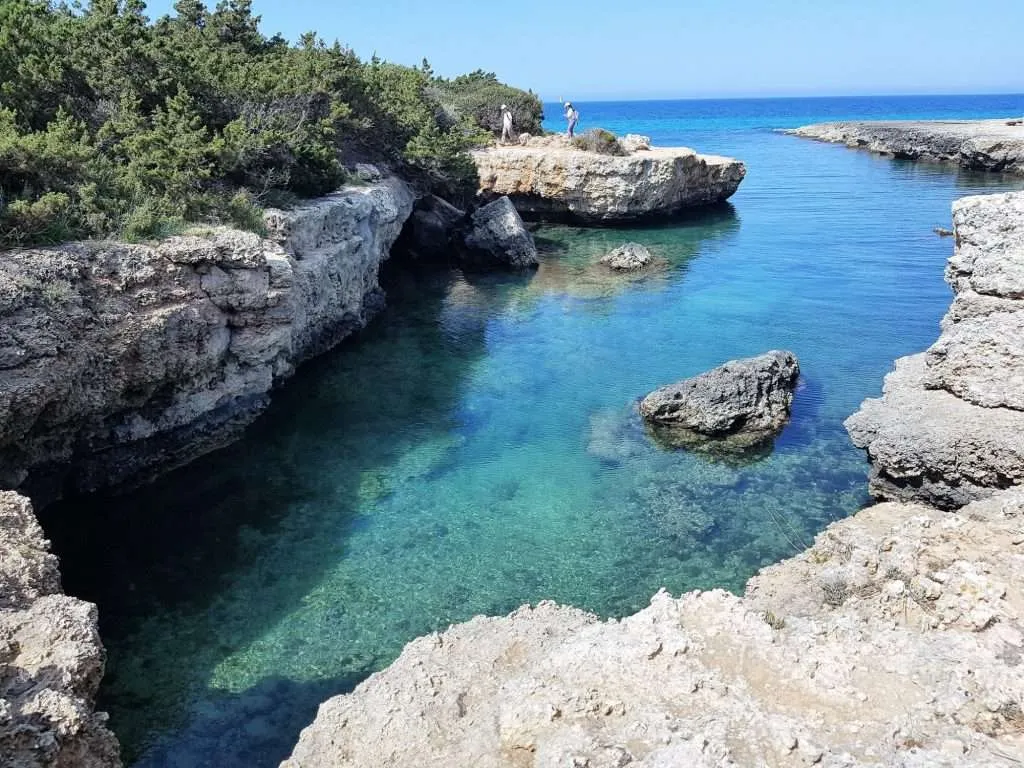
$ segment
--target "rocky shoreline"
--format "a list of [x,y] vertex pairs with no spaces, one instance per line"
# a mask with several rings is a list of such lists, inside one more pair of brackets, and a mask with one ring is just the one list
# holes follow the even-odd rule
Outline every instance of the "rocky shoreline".
[[116,768],[120,763],[118,743],[106,724],[106,714],[94,713],[95,697],[104,671],[105,653],[98,632],[96,606],[62,594],[57,558],[51,552],[27,499],[13,492],[0,492],[0,764],[17,768],[46,765],[61,768]]
[[725,202],[736,192],[746,173],[745,164],[731,158],[697,154],[694,150],[682,147],[625,149],[622,156],[606,155],[574,148],[554,138],[553,144],[497,147],[473,152],[480,179],[480,194],[485,198],[508,196],[525,218],[572,221],[587,224],[619,224],[642,220],[671,217],[689,208]]
[[413,209],[414,193],[405,183],[392,177],[369,185],[349,187],[285,213],[267,213],[268,238],[225,228],[208,228],[150,245],[92,242],[6,252],[0,266],[0,381],[0,487],[25,490],[38,505],[67,492],[86,492],[142,482],[231,442],[269,403],[268,393],[303,362],[333,346],[362,326],[384,305],[377,274]]
[[1024,175],[1024,122],[1009,120],[978,120],[974,121],[876,121],[842,122],[817,124],[786,131],[790,135],[838,144],[904,159],[955,164],[967,169]]
[[955,251],[946,268],[946,279],[956,296],[943,320],[941,336],[927,352],[896,361],[895,371],[886,378],[883,397],[867,401],[845,423],[855,444],[866,450],[872,463],[870,490],[877,497],[900,500],[921,500],[945,508],[955,508],[1024,481],[1024,280],[1024,192],[962,198],[954,204]]
[[[621,621],[603,621],[576,609],[545,603],[499,618],[479,618],[410,643],[396,662],[349,693],[327,701],[282,768],[354,766],[642,766],[805,765],[837,766],[1013,766],[1024,759],[1024,491],[1014,486],[1024,465],[1021,430],[1001,422],[1019,416],[1021,345],[1013,331],[1024,276],[1024,194],[968,198],[956,203],[957,250],[946,273],[957,294],[939,341],[927,354],[900,361],[881,401],[868,401],[847,427],[875,464],[872,492],[905,500],[878,504],[827,528],[807,551],[755,575],[742,598],[720,591],[655,596],[650,607]],[[903,376],[912,384],[904,401],[895,398]],[[883,445],[898,458],[889,464]]]

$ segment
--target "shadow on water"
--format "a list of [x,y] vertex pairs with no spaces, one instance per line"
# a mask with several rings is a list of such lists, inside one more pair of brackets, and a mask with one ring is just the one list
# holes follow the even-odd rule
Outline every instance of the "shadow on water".
[[[377,649],[353,647],[339,666],[351,674],[303,682],[284,679],[234,687],[223,664],[309,599],[324,572],[346,554],[348,533],[366,523],[360,510],[392,490],[393,466],[411,451],[429,446],[423,465],[407,471],[436,470],[451,447],[437,438],[447,434],[469,370],[484,352],[487,318],[502,305],[493,294],[514,291],[526,278],[507,276],[493,282],[488,302],[463,301],[453,310],[452,295],[462,290],[458,276],[447,271],[395,269],[386,277],[390,307],[381,318],[338,351],[310,363],[276,395],[273,405],[239,442],[129,494],[115,498],[98,495],[65,501],[43,511],[42,522],[60,556],[66,591],[100,605],[101,633],[110,652],[100,705],[109,710],[129,761],[141,758],[140,765],[270,765],[281,759],[324,697],[347,690],[381,664]],[[185,726],[187,750],[165,752],[154,734]],[[206,696],[195,693],[218,677]],[[251,597],[239,613],[239,595]],[[292,651],[303,654],[301,638]]]

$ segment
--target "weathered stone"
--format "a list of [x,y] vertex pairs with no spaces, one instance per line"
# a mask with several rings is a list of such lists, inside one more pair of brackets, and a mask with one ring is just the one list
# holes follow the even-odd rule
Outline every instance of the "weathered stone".
[[680,446],[701,442],[704,438],[719,439],[742,436],[743,441],[729,443],[739,448],[748,448],[777,434],[788,421],[794,391],[799,375],[799,367],[796,357],[790,352],[775,350],[756,357],[732,361],[705,373],[659,389],[646,396],[640,403],[640,413],[648,422],[680,431],[682,437],[677,441]]
[[638,271],[649,265],[654,260],[652,254],[642,245],[635,243],[627,243],[611,251],[600,259],[600,263],[616,271]]
[[636,134],[628,134],[619,139],[620,144],[629,152],[644,151],[652,150],[650,137]]
[[[955,517],[921,504],[879,504],[827,528],[807,552],[765,570],[750,581],[743,599],[722,591],[693,592],[676,599],[660,592],[646,609],[625,619],[604,622],[579,610],[546,603],[520,609],[504,618],[478,618],[411,642],[389,668],[370,677],[352,693],[326,701],[282,768],[316,768],[379,765],[401,768],[539,766],[635,766],[648,768],[775,765],[870,766],[1012,766],[1024,759],[1020,730],[1021,693],[1024,689],[1024,554],[1013,542],[1024,519],[1024,492],[1016,489],[972,505]],[[825,585],[844,598],[830,600]],[[981,631],[974,616],[989,617]]]
[[27,499],[12,492],[0,492],[0,764],[14,768],[115,768],[120,765],[118,744],[106,725],[106,714],[94,712],[95,699],[106,657],[98,634],[96,606],[61,594],[57,560],[52,554]]
[[439,197],[433,195],[429,195],[417,201],[414,210],[407,223],[400,244],[413,258],[437,261],[445,261],[457,259],[462,247],[463,230],[467,224],[466,213]]
[[137,482],[230,442],[267,405],[270,389],[293,373],[299,363],[325,350],[364,324],[383,304],[377,273],[412,209],[413,194],[405,184],[391,178],[375,185],[352,187],[287,212],[269,211],[266,217],[270,238],[217,228],[147,246],[107,242],[5,252],[0,259],[0,487],[29,489],[37,502],[52,499],[61,488],[82,491]]
[[877,121],[828,123],[806,126],[787,132],[794,135],[848,146],[905,159],[950,163],[971,169],[1024,174],[1024,126],[1011,124],[1005,120],[979,120],[975,121]]
[[883,398],[868,401],[845,423],[856,446],[866,449],[873,466],[871,489],[876,496],[898,499],[919,499],[947,508],[957,507],[1024,480],[1024,350],[1024,192],[999,195],[968,197],[954,203],[956,250],[948,265],[945,276],[957,295],[942,323],[942,334],[926,354],[898,360],[895,371],[886,378]]
[[464,238],[463,261],[472,264],[506,266],[515,269],[525,269],[538,266],[537,250],[532,235],[527,231],[519,214],[507,197],[502,197],[474,211],[471,217],[472,227]]
[[523,216],[574,220],[586,223],[611,223],[674,215],[687,208],[726,201],[736,191],[745,174],[744,164],[729,158],[700,155],[687,148],[656,148],[615,157],[568,147],[560,137],[551,137],[544,146],[535,138],[528,147],[502,147],[478,151],[473,154],[480,180],[480,193],[486,197],[508,195]]

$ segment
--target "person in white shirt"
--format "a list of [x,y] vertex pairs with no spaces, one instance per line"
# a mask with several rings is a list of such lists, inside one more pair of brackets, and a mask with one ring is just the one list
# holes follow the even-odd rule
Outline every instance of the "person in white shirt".
[[513,116],[511,110],[504,104],[501,105],[502,117],[502,123],[501,144],[512,142]]
[[568,124],[567,133],[567,137],[571,140],[574,136],[574,131],[579,118],[579,113],[570,102],[564,102],[565,116]]

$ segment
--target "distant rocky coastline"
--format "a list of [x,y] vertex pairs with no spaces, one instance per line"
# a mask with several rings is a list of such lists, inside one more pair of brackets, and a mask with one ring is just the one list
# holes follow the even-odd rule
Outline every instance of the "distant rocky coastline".
[[846,424],[874,463],[873,493],[902,500],[877,504],[827,528],[806,552],[762,571],[749,582],[743,598],[720,591],[655,596],[650,607],[623,620],[603,622],[577,609],[545,603],[499,618],[478,618],[411,642],[394,664],[365,681],[352,693],[326,701],[282,768],[498,766],[668,766],[777,765],[949,767],[1021,765],[1024,757],[1024,491],[1018,486],[1024,466],[1021,369],[1020,302],[1024,295],[1024,193],[961,199],[954,208],[958,247],[946,274],[958,295],[943,325],[943,335],[928,353],[899,361],[881,401],[870,401]]
[[838,144],[904,159],[955,164],[967,169],[1024,175],[1024,122],[1011,120],[978,120],[974,121],[869,121],[824,123],[807,126],[788,131],[791,135]]
[[670,217],[690,208],[724,202],[736,192],[746,173],[744,163],[730,158],[698,154],[691,149],[651,147],[634,137],[622,147],[622,155],[602,154],[575,148],[559,137],[550,137],[543,140],[530,140],[526,146],[493,147],[472,153],[480,179],[480,194],[485,198],[508,196],[525,218],[574,221],[579,223],[607,225]]

